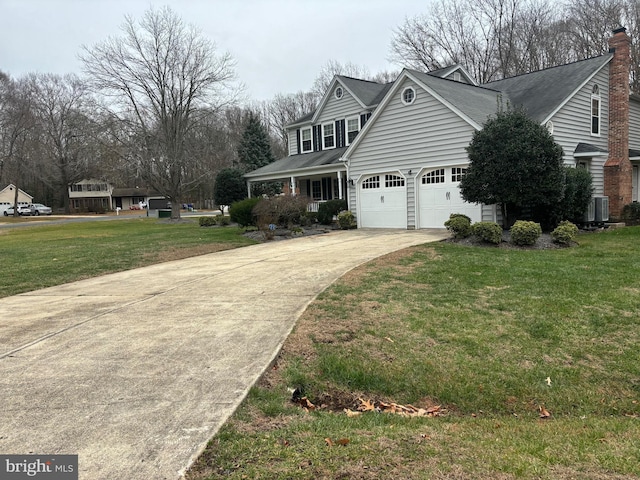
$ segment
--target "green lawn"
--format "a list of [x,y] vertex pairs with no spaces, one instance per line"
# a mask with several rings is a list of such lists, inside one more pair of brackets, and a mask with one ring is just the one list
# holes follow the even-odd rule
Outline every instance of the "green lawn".
[[242,230],[234,227],[218,228],[200,228],[196,220],[172,223],[151,218],[134,219],[63,224],[44,226],[35,226],[0,229],[0,298],[11,295],[107,273],[125,270],[160,262],[247,245],[255,242],[242,236]]
[[[478,248],[442,243],[421,246],[383,257],[350,272],[310,305],[286,343],[275,367],[253,388],[243,405],[213,440],[190,473],[190,478],[336,479],[341,478],[443,479],[448,478],[605,479],[640,478],[640,226],[580,236],[576,248],[538,251]],[[440,405],[442,415],[431,418],[409,418],[387,413],[368,412],[351,418],[343,409],[356,409],[358,398],[424,407]],[[290,401],[292,388],[299,388],[318,409],[307,411]],[[550,413],[550,418],[540,419],[541,409]]]

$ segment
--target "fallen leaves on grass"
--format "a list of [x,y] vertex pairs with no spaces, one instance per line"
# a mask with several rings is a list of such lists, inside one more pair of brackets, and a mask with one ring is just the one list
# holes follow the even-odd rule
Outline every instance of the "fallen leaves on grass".
[[334,442],[331,438],[328,437],[324,439],[327,446],[332,447],[335,445],[345,446],[350,443],[350,440],[346,438],[342,438]]
[[305,396],[295,400],[295,404],[296,403],[303,407],[306,411],[312,411],[316,409],[316,407],[313,403],[309,401],[307,397]]
[[348,409],[344,409],[344,412],[350,417],[356,416],[364,412],[374,411],[384,413],[388,413],[411,417],[436,417],[441,415],[442,411],[441,406],[439,405],[426,408],[419,408],[412,405],[401,405],[396,403],[376,402],[359,398],[358,400],[360,403],[355,411]]
[[543,406],[541,406],[539,407],[540,417],[542,419],[546,419],[551,417],[551,413]]

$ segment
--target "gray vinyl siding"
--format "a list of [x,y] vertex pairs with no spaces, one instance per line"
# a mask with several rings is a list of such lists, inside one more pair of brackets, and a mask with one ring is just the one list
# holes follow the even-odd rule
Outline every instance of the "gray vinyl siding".
[[[474,128],[440,102],[416,85],[410,79],[406,79],[367,132],[362,141],[350,155],[350,177],[355,181],[362,176],[370,173],[399,172],[407,179],[407,228],[416,228],[416,212],[415,177],[424,168],[439,166],[468,164],[468,158],[465,150],[471,139]],[[403,90],[411,85],[416,93],[416,99],[412,105],[404,105],[400,99]],[[356,201],[356,190],[352,188],[349,196],[351,209],[355,211]],[[409,170],[413,170],[411,176],[407,175]]]
[[631,149],[640,150],[640,102],[635,100],[630,100],[630,119],[629,142],[629,146]]
[[359,103],[349,93],[345,88],[342,98],[336,100],[333,89],[330,94],[330,95],[315,124],[319,124],[341,120],[347,117],[358,115],[363,109]]
[[[607,67],[603,69],[568,101],[551,119],[554,125],[554,140],[563,147],[564,161],[567,165],[575,165],[577,159],[572,155],[578,143],[586,143],[608,150],[608,96],[609,84]],[[598,84],[601,98],[600,136],[591,136],[591,95],[594,84]],[[603,194],[604,189],[603,168],[607,156],[599,156],[591,159],[589,169],[593,177],[594,194]]]
[[289,154],[290,155],[294,155],[298,154],[297,129],[293,129],[288,131]]

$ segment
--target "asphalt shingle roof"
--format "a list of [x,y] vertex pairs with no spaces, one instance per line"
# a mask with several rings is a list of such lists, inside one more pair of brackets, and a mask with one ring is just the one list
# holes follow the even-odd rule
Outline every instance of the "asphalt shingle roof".
[[500,91],[507,97],[513,106],[522,106],[533,120],[541,122],[568,98],[576,89],[580,85],[612,58],[612,53],[601,56],[551,68],[488,83],[483,86]]
[[441,97],[475,122],[480,125],[484,124],[490,115],[495,114],[497,110],[500,93],[490,89],[475,86],[442,78],[426,73],[413,70],[407,70],[421,82],[433,90]]
[[256,176],[268,175],[274,173],[284,173],[310,168],[340,163],[341,156],[346,151],[348,147],[342,147],[328,150],[289,156],[276,161],[270,164],[246,174],[245,177],[249,179]]

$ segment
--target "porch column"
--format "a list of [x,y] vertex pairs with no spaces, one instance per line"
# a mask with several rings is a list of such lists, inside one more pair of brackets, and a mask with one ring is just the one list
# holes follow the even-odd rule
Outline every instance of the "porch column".
[[291,190],[291,194],[292,196],[296,196],[296,178],[293,176],[291,176],[290,180]]
[[337,173],[338,185],[338,197],[340,200],[344,199],[343,190],[342,180],[342,176],[341,171],[338,171]]
[[249,181],[247,181],[247,188],[248,198],[251,198],[251,182]]

